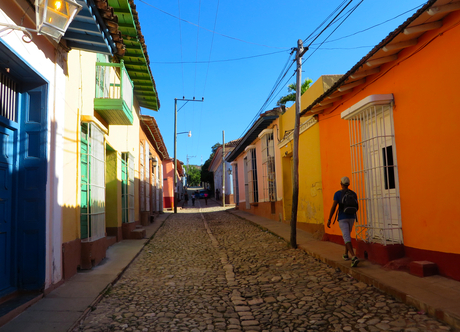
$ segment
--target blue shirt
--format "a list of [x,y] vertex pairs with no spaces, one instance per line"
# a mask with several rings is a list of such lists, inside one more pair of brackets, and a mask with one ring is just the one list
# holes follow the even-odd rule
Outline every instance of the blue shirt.
[[339,203],[339,208],[338,206],[339,211],[338,216],[338,220],[349,219],[355,219],[357,215],[353,214],[347,214],[343,212],[343,208],[340,203],[341,202],[342,194],[342,190],[338,190],[334,195],[334,199],[333,200]]

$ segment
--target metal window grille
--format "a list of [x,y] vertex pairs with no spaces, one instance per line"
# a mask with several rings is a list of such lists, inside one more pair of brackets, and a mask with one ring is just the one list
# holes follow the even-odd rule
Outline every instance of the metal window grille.
[[235,197],[235,202],[238,207],[239,203],[239,190],[238,173],[238,165],[236,164],[234,165],[233,166],[233,174],[234,174],[233,178],[233,182]]
[[140,184],[139,189],[140,187],[140,207],[141,211],[145,211],[145,188],[144,183],[145,179],[144,178],[145,173],[144,160],[145,162],[144,153],[144,145],[141,141],[140,146],[140,169],[139,167]]
[[81,212],[82,240],[90,242],[105,237],[105,155],[104,134],[97,126],[91,123],[84,123],[82,126],[82,174],[81,188],[82,192]]
[[356,230],[356,237],[366,242],[379,243],[385,245],[403,243],[401,220],[398,176],[392,108],[390,104],[370,106],[347,118],[349,126],[350,148],[352,167],[353,188],[357,192],[360,205]]
[[17,87],[16,82],[1,73],[0,74],[0,100],[1,104],[0,111],[0,115],[12,121],[17,122],[17,109],[16,111],[17,103]]
[[274,148],[274,144],[273,133],[270,133],[263,136],[261,140],[262,146],[262,164],[264,165],[263,172],[264,195],[265,201],[276,202],[276,186],[275,167]]
[[146,195],[145,204],[145,209],[146,211],[150,211],[150,184],[149,155],[149,146],[147,141],[145,141],[144,148],[145,148],[144,159],[144,164],[145,184],[144,182],[145,188],[145,197]]
[[247,154],[247,158],[248,168],[247,172],[248,176],[249,197],[249,201],[250,203],[254,203],[259,201],[258,192],[257,169],[256,150],[257,149],[250,149]]
[[128,210],[129,208],[128,214],[128,218],[129,218],[128,222],[134,222],[134,218],[135,216],[134,211],[134,207],[135,203],[134,200],[135,195],[134,176],[134,156],[130,154],[129,153],[128,164]]
[[128,223],[129,221],[128,192],[128,187],[129,183],[128,176],[128,160],[129,158],[128,153],[122,153],[121,163],[122,167],[121,166],[122,172],[122,223]]

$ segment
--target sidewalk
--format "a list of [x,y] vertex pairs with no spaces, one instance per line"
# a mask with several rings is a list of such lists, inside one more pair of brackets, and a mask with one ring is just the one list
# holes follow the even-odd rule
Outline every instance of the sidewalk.
[[172,213],[165,213],[159,215],[151,225],[145,226],[146,232],[146,238],[141,240],[123,240],[109,247],[106,253],[106,259],[99,265],[91,270],[80,272],[26,310],[4,326],[0,327],[0,332],[68,331],[77,323],[82,315],[87,313],[91,308],[118,279],[136,257],[145,245]]
[[[456,329],[460,329],[460,282],[437,275],[423,278],[417,277],[405,272],[386,270],[379,265],[364,261],[360,261],[359,266],[355,268],[350,268],[350,261],[342,261],[343,246],[330,242],[315,240],[310,233],[297,229],[297,241],[298,247],[314,257],[335,268],[339,268],[343,272],[348,274],[357,280],[375,287],[407,304],[415,307],[431,316],[443,321]],[[227,211],[237,216],[252,222],[290,242],[290,225],[282,223],[246,212],[232,209]]]

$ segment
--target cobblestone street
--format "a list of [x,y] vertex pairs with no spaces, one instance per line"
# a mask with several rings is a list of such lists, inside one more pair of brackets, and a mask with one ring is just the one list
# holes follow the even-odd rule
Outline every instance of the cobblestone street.
[[363,283],[357,281],[298,250],[290,249],[285,241],[266,231],[217,207],[204,206],[204,201],[197,200],[195,208],[190,206],[170,216],[134,262],[75,331],[270,331],[277,332],[302,331],[450,331],[449,327]]

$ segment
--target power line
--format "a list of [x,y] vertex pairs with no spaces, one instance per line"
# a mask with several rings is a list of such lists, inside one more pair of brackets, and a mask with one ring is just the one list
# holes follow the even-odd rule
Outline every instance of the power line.
[[283,53],[288,51],[286,48],[285,50],[256,55],[238,58],[228,59],[219,60],[215,60],[211,61],[212,60],[204,61],[189,61],[177,62],[167,61],[163,62],[159,61],[158,62],[152,61],[149,63],[160,64],[196,64],[196,63],[200,64],[205,64],[216,63],[225,62],[238,61],[255,58],[260,57],[267,56],[275,54]]
[[[211,62],[211,57],[213,48],[214,38],[214,33],[212,36],[210,50],[208,60],[208,64],[205,77],[205,81],[203,91],[203,97],[205,94],[205,92],[207,81],[209,69],[209,65]],[[220,1],[218,0],[217,5],[216,12],[213,29],[215,31],[216,26],[217,22],[218,13]]]
[[[181,59],[181,63],[183,60],[183,55],[182,38],[181,25],[181,21],[179,21],[179,29],[180,41]],[[185,90],[184,69],[182,64],[182,81],[183,95],[185,95]],[[180,15],[180,0],[178,0],[178,1],[179,17]]]
[[154,6],[150,4],[143,0],[138,0],[141,2],[148,6],[149,6],[167,15],[184,22],[195,26],[201,29],[205,30],[214,34],[217,34],[226,38],[246,43],[264,47],[271,48],[282,49],[282,47],[278,47],[252,42],[247,41],[234,37],[229,36],[206,28],[194,23],[181,18],[169,13]]
[[389,22],[397,18],[415,10],[420,8],[420,7],[424,5],[425,4],[422,4],[398,15],[387,20],[367,28],[353,33],[339,38],[332,40],[324,42],[327,43],[331,43],[337,41],[356,35],[372,29]]
[[[316,36],[310,43],[307,47],[307,49],[311,46],[316,39],[327,29],[328,29],[331,24],[334,23],[338,16],[350,5],[353,0],[350,0],[340,12],[336,15],[328,25],[317,35]],[[307,40],[304,40],[304,44],[306,41]]]
[[[205,78],[202,95],[205,96],[205,92],[207,83],[208,76],[212,53],[214,40],[214,34],[212,34],[212,38],[211,43],[208,60],[208,64],[207,66]],[[198,129],[199,127],[198,134],[198,142],[200,142],[201,136],[202,117],[203,109],[204,105],[202,104],[200,109],[199,124]],[[218,12],[219,8],[220,0],[218,0],[217,3],[216,11],[213,28],[213,31],[215,31],[217,23]]]
[[[274,86],[270,92],[269,95],[257,114],[256,115],[253,120],[243,133],[242,137],[251,125],[252,126],[258,117],[263,111],[268,104],[280,93],[280,89],[275,95],[276,90],[286,76],[288,72],[291,68],[295,62],[291,62],[291,64],[286,70],[287,64],[286,64],[281,72],[285,74],[280,74]],[[350,0],[330,22],[320,33],[316,35],[312,42],[307,46],[309,46],[327,29],[331,26],[331,25],[344,10],[350,5],[353,0]],[[338,11],[341,6],[347,1],[345,0],[327,17],[325,21]],[[324,20],[305,40],[305,41],[313,36],[314,32],[318,30],[324,24]],[[295,75],[295,71],[289,78],[288,80],[292,78]],[[292,51],[291,53],[288,61],[288,63],[292,55]],[[334,31],[338,28],[337,27]]]
[[349,11],[348,14],[339,24],[321,43],[303,62],[304,63],[316,52],[331,35],[342,25],[357,8],[361,5],[364,0],[361,0],[358,4]]
[[320,25],[318,25],[316,29],[310,33],[310,35],[302,42],[306,43],[307,40],[311,38],[314,33],[329,20],[329,18],[343,6],[346,1],[347,0],[344,0],[340,5],[336,7],[336,9],[329,14],[323,21]]
[[[199,36],[199,28],[197,28],[197,35],[195,60],[196,60],[195,67],[195,71],[194,86],[194,90],[193,95],[195,95],[196,89],[197,68],[198,54]],[[201,9],[201,0],[199,2],[198,25],[200,23]]]

